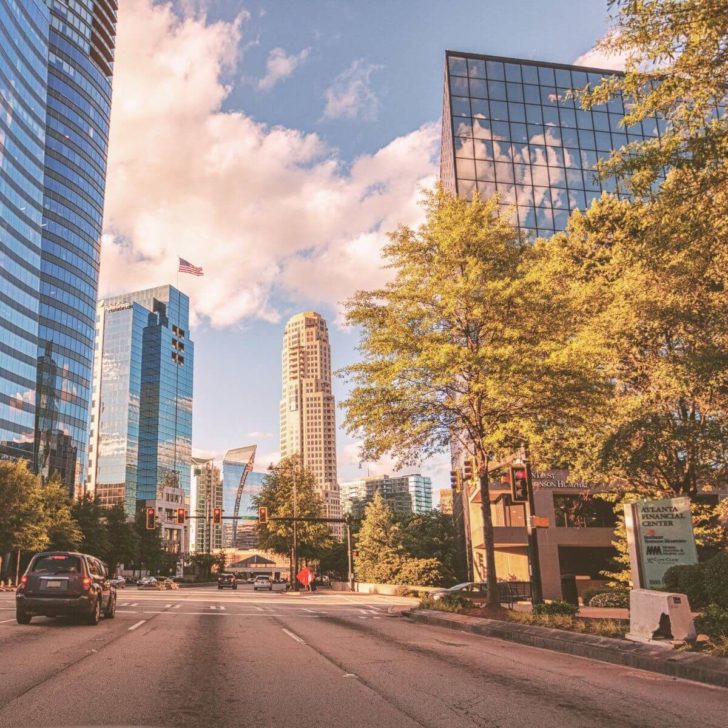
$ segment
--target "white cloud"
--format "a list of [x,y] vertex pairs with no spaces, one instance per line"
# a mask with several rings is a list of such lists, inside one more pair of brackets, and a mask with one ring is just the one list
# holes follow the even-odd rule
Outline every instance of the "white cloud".
[[[367,284],[379,275],[379,255],[384,233],[401,222],[417,224],[422,214],[415,204],[418,186],[434,179],[437,132],[433,126],[422,127],[347,166],[319,136],[294,129],[262,125],[239,111],[221,111],[221,105],[231,90],[224,79],[236,69],[242,37],[242,21],[209,23],[202,17],[179,19],[168,4],[156,4],[149,0],[128,0],[120,5],[109,158],[105,229],[102,246],[101,295],[175,281],[178,255],[205,269],[205,277],[181,276],[181,288],[190,295],[194,316],[208,318],[213,326],[224,327],[246,318],[278,321],[274,293],[283,299],[295,295],[332,303],[352,291],[351,285]],[[326,265],[315,285],[303,279],[316,261]]]
[[600,69],[624,71],[627,58],[626,53],[610,53],[598,42],[596,45],[580,56],[572,63],[575,65],[595,68]]
[[259,90],[267,91],[271,89],[279,82],[290,76],[307,58],[311,49],[307,48],[303,49],[299,54],[289,56],[283,48],[278,47],[270,50],[266,63],[266,67],[267,71],[265,76],[259,80],[257,86]]
[[371,76],[374,71],[381,69],[381,66],[366,63],[362,58],[353,62],[351,66],[339,75],[325,92],[326,104],[323,114],[323,118],[330,119],[344,118],[349,119],[356,118],[369,121],[376,119],[380,106],[380,101],[371,87]]
[[269,432],[264,432],[255,431],[246,433],[246,437],[252,439],[269,439],[273,437],[273,433]]

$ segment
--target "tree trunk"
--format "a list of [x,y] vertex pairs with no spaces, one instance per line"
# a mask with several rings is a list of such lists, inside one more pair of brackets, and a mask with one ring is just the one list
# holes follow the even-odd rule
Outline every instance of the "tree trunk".
[[478,465],[478,473],[481,497],[481,506],[483,525],[484,546],[486,558],[486,575],[489,607],[499,605],[499,598],[495,559],[494,540],[494,535],[490,505],[489,488],[488,459],[486,455],[483,462],[478,458],[482,463]]

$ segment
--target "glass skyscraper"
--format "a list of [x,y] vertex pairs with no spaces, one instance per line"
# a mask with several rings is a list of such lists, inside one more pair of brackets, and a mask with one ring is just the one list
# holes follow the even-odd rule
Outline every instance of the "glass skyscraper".
[[467,199],[476,189],[483,199],[499,193],[503,207],[514,209],[514,221],[525,235],[547,237],[564,228],[572,210],[586,208],[605,191],[623,196],[614,179],[598,180],[594,172],[597,161],[627,143],[660,135],[662,120],[650,119],[629,128],[623,127],[624,103],[620,96],[587,111],[581,109],[571,92],[584,88],[587,84],[598,85],[603,77],[613,75],[614,71],[449,51],[446,55],[445,84],[440,177],[446,189]]
[[123,502],[128,512],[132,514],[140,501],[155,500],[162,486],[180,486],[188,500],[190,495],[190,480],[194,346],[189,336],[189,298],[174,287],[166,286],[107,298],[99,302],[97,318],[97,352],[94,363],[88,489],[96,493],[107,506]]
[[387,475],[368,477],[340,484],[342,507],[344,512],[350,514],[355,518],[362,518],[367,505],[372,501],[377,492],[396,514],[403,516],[429,512],[432,508],[432,483],[430,478],[419,474],[392,476]]
[[85,476],[100,241],[103,211],[117,1],[113,0],[7,0],[0,4],[0,251],[0,327],[0,455],[30,458],[41,475],[60,474],[72,493]]

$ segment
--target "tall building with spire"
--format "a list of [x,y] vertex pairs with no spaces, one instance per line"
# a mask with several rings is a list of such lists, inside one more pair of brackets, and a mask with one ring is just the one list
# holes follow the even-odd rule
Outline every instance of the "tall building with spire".
[[282,363],[282,397],[280,407],[280,442],[281,458],[299,456],[304,467],[314,474],[318,491],[324,503],[327,517],[341,517],[341,509],[336,460],[335,402],[331,386],[331,352],[326,321],[319,313],[305,312],[294,315],[286,325],[283,340]]

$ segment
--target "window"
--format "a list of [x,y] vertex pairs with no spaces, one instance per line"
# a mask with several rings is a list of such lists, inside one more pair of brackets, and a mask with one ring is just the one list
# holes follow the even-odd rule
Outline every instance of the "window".
[[616,525],[616,518],[612,504],[608,502],[586,494],[573,495],[569,494],[554,494],[553,498],[555,519],[555,525],[559,527],[578,528],[601,527],[611,528]]

